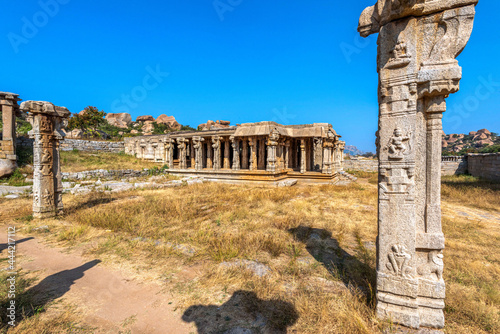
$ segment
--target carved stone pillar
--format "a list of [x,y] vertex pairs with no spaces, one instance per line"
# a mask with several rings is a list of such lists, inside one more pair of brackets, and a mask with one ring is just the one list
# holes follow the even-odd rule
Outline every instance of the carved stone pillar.
[[286,140],[285,143],[285,155],[284,168],[285,170],[289,169],[290,165],[290,140]]
[[193,137],[193,145],[192,145],[194,152],[194,162],[195,160],[194,166],[195,170],[199,171],[203,169],[203,143],[204,139],[200,137]]
[[174,143],[173,139],[169,138],[168,137],[165,141],[166,156],[165,161],[166,159],[166,164],[168,165],[169,169],[173,169],[174,167],[174,161],[173,157],[174,149]]
[[179,155],[179,169],[185,169],[187,168],[186,145],[186,139],[181,137],[182,138],[177,138],[178,149]]
[[207,153],[206,151],[207,157],[207,167],[208,169],[212,169],[213,167],[213,150],[212,143],[210,139],[208,139],[207,148]]
[[221,146],[220,137],[218,136],[213,136],[212,138],[213,158],[213,169],[218,171],[221,167]]
[[190,168],[196,169],[196,154],[195,152],[196,150],[194,146],[194,139],[192,139],[190,145],[190,152],[191,164]]
[[344,141],[339,141],[339,162],[340,160],[339,166],[339,170],[337,171],[343,171],[344,165],[344,153],[346,142]]
[[244,169],[249,169],[248,149],[248,143],[247,139],[242,139],[242,164],[241,168]]
[[223,168],[225,169],[229,169],[231,168],[230,163],[230,143],[228,138],[225,138],[224,141],[224,159]]
[[378,46],[379,98],[380,105],[378,138],[379,174],[379,227],[377,251],[377,313],[379,317],[386,318],[390,317],[394,322],[414,328],[424,326],[440,328],[444,327],[444,313],[445,284],[443,278],[443,261],[444,237],[441,226],[440,191],[441,168],[441,117],[446,108],[445,97],[458,91],[462,72],[456,58],[465,47],[472,31],[477,0],[392,1],[380,0],[375,6],[365,9],[360,19],[359,31],[363,37],[379,32]]
[[266,171],[271,172],[275,172],[276,170],[277,164],[276,166],[277,160],[277,147],[279,144],[280,135],[277,129],[274,129],[270,134],[267,143],[267,166]]
[[312,170],[316,171],[320,171],[322,167],[323,163],[323,139],[321,138],[314,138],[313,141],[313,166]]
[[300,157],[300,173],[305,173],[306,171],[306,144],[304,139],[301,139],[300,142],[300,148],[301,152]]
[[325,174],[332,174],[333,172],[332,165],[333,167],[333,158],[334,160],[333,153],[334,147],[337,140],[337,136],[336,136],[331,129],[327,133],[326,138],[323,139],[323,158],[322,173]]
[[235,172],[236,171],[240,170],[240,155],[239,140],[236,140],[234,136],[231,136],[230,139],[233,150],[233,164],[232,168]]
[[266,140],[264,139],[259,139],[258,141],[257,139],[258,147],[258,169],[263,170],[267,169],[266,168],[266,161],[265,157],[266,145]]
[[250,164],[249,168],[251,171],[256,170],[257,170],[258,165],[257,164],[257,147],[256,140],[254,137],[250,137],[248,141],[250,150]]
[[29,120],[33,127],[29,134],[34,140],[34,148],[33,153],[34,165],[33,188],[33,209],[34,217],[39,218],[53,217],[61,213],[63,208],[62,197],[62,180],[60,160],[59,142],[64,139],[65,133],[61,130],[67,123],[67,119],[71,114],[66,108],[54,106],[52,103],[39,101],[28,101],[22,103],[21,107],[23,111],[28,112]]

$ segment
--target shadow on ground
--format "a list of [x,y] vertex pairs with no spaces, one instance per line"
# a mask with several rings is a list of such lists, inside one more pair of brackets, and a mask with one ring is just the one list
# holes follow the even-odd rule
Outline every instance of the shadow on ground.
[[[34,237],[29,237],[27,238],[26,238],[18,240],[15,241],[15,245],[34,239]],[[7,249],[8,249],[9,245],[8,243],[1,243],[0,246],[0,253]]]
[[[66,294],[70,288],[76,281],[84,276],[85,271],[89,270],[101,262],[100,260],[93,260],[71,270],[65,270],[55,274],[46,277],[36,285],[24,291],[23,291],[34,279],[24,279],[22,274],[16,275],[16,290],[18,291],[15,298],[16,306],[16,324],[25,319],[44,311],[47,305]],[[6,309],[10,301],[6,296],[1,302],[2,309]],[[1,314],[3,324],[6,324],[6,314]]]
[[195,305],[188,308],[183,314],[182,318],[186,323],[194,322],[197,328],[199,334],[245,334],[264,333],[283,334],[287,333],[287,328],[295,324],[298,318],[298,314],[295,308],[291,303],[281,300],[260,300],[254,292],[240,290],[235,292],[229,300],[221,306],[213,305]]
[[347,287],[351,286],[359,288],[365,295],[369,305],[374,301],[374,290],[376,282],[375,257],[375,245],[368,246],[360,242],[356,250],[356,257],[350,254],[339,246],[338,241],[332,237],[332,233],[324,229],[320,229],[302,226],[288,230],[296,240],[305,244],[307,251],[331,273],[335,277],[341,280]]

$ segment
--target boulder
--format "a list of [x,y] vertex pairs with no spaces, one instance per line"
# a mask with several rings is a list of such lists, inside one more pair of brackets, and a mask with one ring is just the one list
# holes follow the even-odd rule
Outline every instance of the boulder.
[[133,131],[132,129],[130,133],[133,134],[137,134],[140,132],[137,130],[133,129]]
[[105,119],[107,120],[110,125],[125,129],[126,128],[132,123],[132,119],[130,114],[126,113],[111,113],[106,115]]
[[219,129],[229,128],[230,126],[230,121],[222,121],[218,120],[215,122],[211,120],[208,120],[207,123],[201,124],[198,127],[198,129],[202,130]]
[[169,126],[169,128],[176,131],[180,130],[182,126],[176,120],[174,116],[168,116],[164,114],[162,114],[157,118],[156,122],[160,124],[164,124]]
[[480,134],[478,133],[483,133],[489,136],[491,135],[491,132],[489,130],[485,129],[480,129],[482,130],[478,130],[477,133]]
[[154,121],[146,121],[145,120],[144,125],[142,128],[143,133],[147,135],[152,134],[152,133],[154,129],[154,124],[153,126]]
[[474,131],[470,131],[472,132],[469,132],[470,137],[471,136],[474,136],[478,133]]
[[147,115],[145,116],[141,116],[137,117],[136,122],[144,122],[149,121],[154,122],[155,120],[153,116]]
[[75,129],[67,133],[67,138],[70,139],[82,139],[84,134],[82,130],[80,129]]
[[15,170],[17,167],[16,161],[11,160],[7,159],[0,159],[0,177],[7,177],[13,174]]
[[448,142],[446,140],[442,140],[442,148],[444,148],[448,147]]

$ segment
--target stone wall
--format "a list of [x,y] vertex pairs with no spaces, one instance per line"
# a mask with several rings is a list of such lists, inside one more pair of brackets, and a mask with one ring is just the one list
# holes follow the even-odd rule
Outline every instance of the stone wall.
[[468,173],[476,177],[481,177],[489,180],[500,181],[500,153],[493,153],[489,154],[468,154]]
[[[95,152],[105,152],[118,153],[125,150],[124,142],[98,141],[85,140],[73,139],[66,139],[63,141],[61,141],[61,151],[71,151],[75,149],[80,151]],[[33,140],[25,137],[17,138],[17,146],[33,147]]]
[[343,165],[344,170],[352,170],[370,172],[378,172],[378,160],[358,160],[353,159],[349,160],[344,160],[344,167]]
[[[463,174],[467,173],[467,157],[443,157],[441,164],[442,175],[456,175]],[[353,170],[369,172],[378,172],[378,160],[358,160],[353,159],[349,160],[344,160],[344,170]]]
[[107,170],[101,169],[99,170],[94,170],[86,171],[71,173],[62,173],[62,178],[65,180],[81,180],[98,178],[101,179],[115,179],[126,178],[148,176],[149,174],[149,169],[139,170]]
[[467,173],[468,165],[467,157],[442,157],[441,167],[441,171],[443,176],[456,175],[465,174]]

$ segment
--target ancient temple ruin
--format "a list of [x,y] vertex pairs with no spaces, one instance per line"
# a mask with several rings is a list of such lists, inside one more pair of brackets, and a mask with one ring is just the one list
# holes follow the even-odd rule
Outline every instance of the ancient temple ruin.
[[168,165],[170,174],[199,175],[209,179],[232,182],[245,181],[272,182],[290,178],[297,179],[307,182],[336,182],[342,169],[343,155],[345,144],[328,123],[318,123],[307,125],[281,125],[274,122],[261,122],[244,124],[229,128],[198,131],[173,132],[165,135],[134,137],[125,139],[125,153],[143,159]]
[[458,91],[462,72],[456,58],[466,46],[472,31],[477,0],[379,0],[376,5],[365,9],[361,16],[358,30],[362,36],[378,33],[379,111],[379,129],[377,135],[377,143],[379,162],[379,204],[377,256],[377,314],[383,318],[391,318],[394,322],[415,328],[422,326],[442,328],[444,324],[444,313],[445,284],[443,278],[443,250],[445,246],[441,223],[441,207],[440,203],[442,116],[446,109],[445,97]]
[[63,187],[60,160],[60,151],[59,142],[64,139],[65,134],[62,130],[66,125],[70,113],[66,108],[54,106],[52,103],[40,101],[26,101],[21,104],[21,109],[28,114],[28,119],[34,128],[29,132],[30,138],[34,139],[33,150],[34,169],[33,184],[33,216],[36,218],[45,218],[52,217],[61,213],[63,208],[62,197]]
[[3,126],[0,144],[0,176],[8,174],[16,168],[16,125],[15,121],[20,112],[18,102],[21,101],[18,94],[16,94],[5,92],[0,92],[0,110],[2,113],[2,122]]

